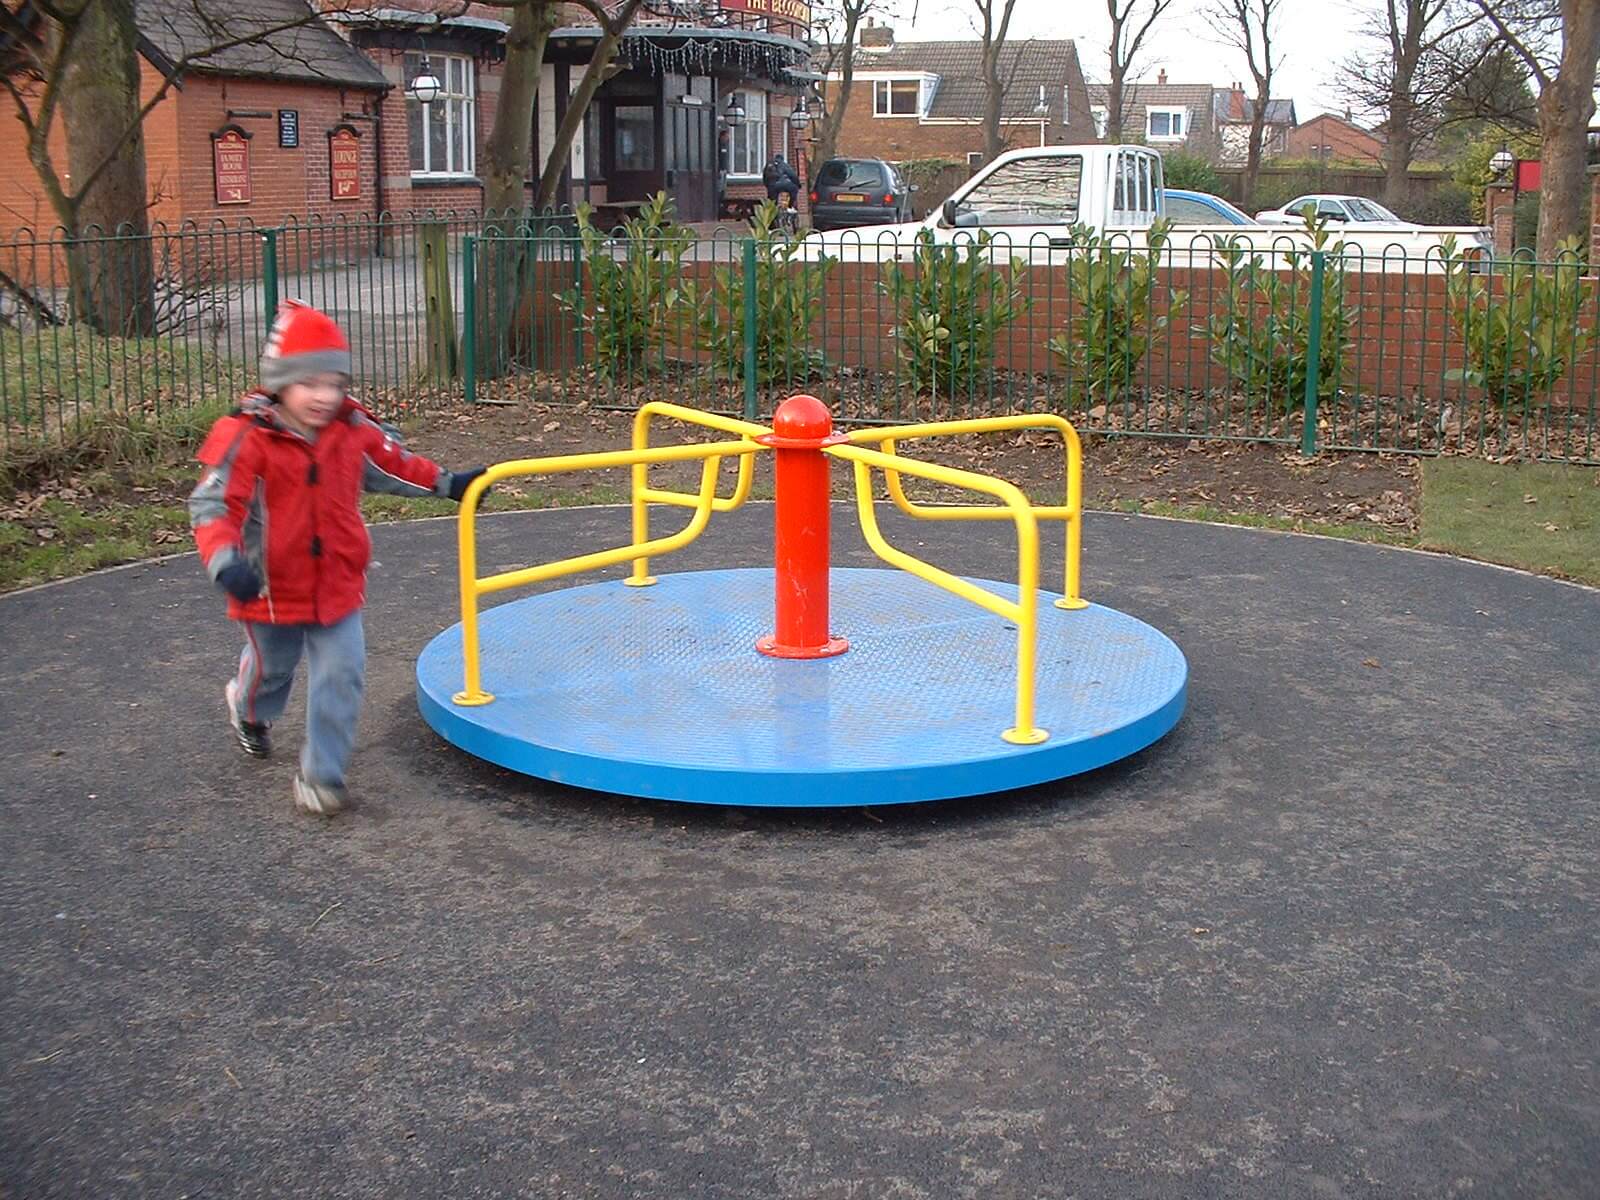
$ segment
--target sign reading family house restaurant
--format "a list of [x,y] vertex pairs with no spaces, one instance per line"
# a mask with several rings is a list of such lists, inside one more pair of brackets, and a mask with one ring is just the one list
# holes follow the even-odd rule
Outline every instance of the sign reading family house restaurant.
[[236,126],[230,126],[213,135],[215,200],[217,204],[249,204],[252,199],[249,146],[249,134]]
[[720,6],[725,11],[766,15],[788,21],[809,28],[811,23],[811,7],[807,0],[720,0]]
[[354,129],[348,126],[339,126],[329,134],[330,195],[333,201],[359,200],[361,195],[360,170],[360,151],[358,135]]

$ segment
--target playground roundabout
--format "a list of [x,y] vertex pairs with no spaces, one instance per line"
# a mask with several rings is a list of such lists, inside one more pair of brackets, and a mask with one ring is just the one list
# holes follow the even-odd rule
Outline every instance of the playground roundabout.
[[[901,804],[882,778],[840,808],[671,803],[567,786],[466,750],[429,728],[425,648],[458,626],[463,602],[453,521],[377,527],[370,593],[368,704],[352,776],[360,807],[335,824],[297,819],[287,799],[301,705],[292,703],[273,761],[245,761],[232,746],[219,699],[234,636],[191,556],[0,597],[0,1062],[0,1195],[896,1197],[1590,1195],[1600,1152],[1600,1056],[1594,1038],[1600,895],[1600,593],[1461,561],[1343,542],[1094,513],[1083,521],[1082,609],[1059,608],[1061,555],[1042,549],[1036,706],[1013,677],[985,697],[964,692],[948,658],[895,650],[965,703],[990,761],[960,799]],[[1097,613],[1122,615],[1181,650],[1185,709],[1111,765],[1089,763],[1019,790],[1005,773],[1015,729],[1074,744],[1050,706],[1049,629]],[[496,621],[527,599],[574,605],[585,588],[670,608],[674,584],[697,576],[721,597],[772,595],[773,506],[715,512],[698,539],[650,565],[654,585],[625,588],[633,563],[483,598],[481,691],[494,692]],[[637,517],[624,507],[487,515],[476,522],[475,579],[630,543]],[[992,522],[930,521],[877,505],[885,541],[1019,606],[1016,540]],[[856,640],[810,667],[871,663],[874,603],[840,600],[822,639]],[[884,575],[852,505],[832,506],[831,572]],[[822,687],[773,688],[804,754]],[[769,607],[728,634],[739,643],[783,629]],[[673,744],[710,738],[680,697]],[[630,702],[620,683],[595,692],[596,711]],[[866,672],[892,697],[900,676],[880,664]]]

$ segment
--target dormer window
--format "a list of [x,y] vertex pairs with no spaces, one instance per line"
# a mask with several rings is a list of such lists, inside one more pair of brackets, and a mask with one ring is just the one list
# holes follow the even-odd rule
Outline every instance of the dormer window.
[[875,116],[919,116],[921,109],[922,80],[916,78],[876,80],[874,84]]

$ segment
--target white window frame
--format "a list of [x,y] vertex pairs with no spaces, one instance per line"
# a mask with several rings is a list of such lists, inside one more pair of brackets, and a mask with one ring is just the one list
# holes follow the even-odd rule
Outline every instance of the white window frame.
[[1109,107],[1104,105],[1091,105],[1091,116],[1096,137],[1102,139],[1106,136],[1109,125]]
[[[729,180],[741,181],[760,180],[768,158],[769,121],[768,94],[760,91],[743,90],[734,93],[745,112],[745,118],[729,132]],[[741,131],[744,135],[745,149],[744,162],[740,163],[739,148]]]
[[[1174,143],[1186,141],[1189,130],[1188,109],[1184,107],[1146,106],[1146,140],[1150,142]],[[1153,121],[1158,114],[1168,117],[1168,134],[1156,134],[1153,130]],[[1176,134],[1170,133],[1172,118],[1177,118],[1180,123],[1180,132]]]
[[[905,76],[901,77],[874,79],[873,83],[874,99],[874,117],[894,119],[920,118],[925,110],[925,100],[928,90],[926,77]],[[900,113],[889,111],[894,85],[909,85],[917,86],[917,97],[915,111],[908,113]]]
[[[412,106],[420,106],[422,110],[421,164],[411,163],[411,178],[453,178],[476,177],[476,61],[469,55],[429,53],[427,57],[432,72],[442,83],[437,99],[425,106],[407,94],[408,143]],[[431,161],[430,125],[436,121],[445,122],[447,163],[436,168]],[[465,90],[453,93],[447,90],[451,61],[461,66]],[[423,57],[420,53],[407,52],[402,59],[402,69],[409,81],[410,73]],[[447,117],[451,102],[460,103],[463,119],[459,130]],[[461,151],[459,161],[453,168],[448,160],[457,157],[457,149]]]

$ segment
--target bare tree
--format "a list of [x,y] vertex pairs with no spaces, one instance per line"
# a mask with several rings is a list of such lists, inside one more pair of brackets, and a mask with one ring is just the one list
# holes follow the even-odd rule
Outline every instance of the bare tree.
[[982,43],[981,62],[985,92],[983,116],[986,156],[992,160],[1008,147],[1001,128],[1005,96],[1014,77],[1020,53],[1013,54],[1011,79],[1005,78],[1002,61],[1016,0],[971,0],[976,10],[977,28]]
[[562,6],[558,0],[527,0],[513,6],[505,41],[505,58],[494,122],[483,149],[484,207],[489,212],[521,212],[526,206],[525,182],[530,173],[533,116],[548,38],[559,23]]
[[1138,61],[1146,39],[1158,21],[1168,12],[1176,0],[1105,0],[1111,24],[1111,37],[1108,54],[1107,121],[1106,138],[1114,143],[1123,141],[1127,112],[1126,80],[1137,75]]
[[601,36],[577,89],[573,92],[544,163],[538,169],[539,183],[535,200],[541,207],[553,203],[572,146],[597,89],[616,72],[615,55],[625,32],[641,12],[676,17],[684,6],[672,0],[569,0],[565,6],[561,0],[484,0],[494,6],[511,10],[510,28],[506,36],[506,55],[495,119],[484,153],[485,208],[494,211],[520,211],[526,204],[525,181],[531,173],[533,115],[549,36],[562,20],[564,6],[582,7],[600,28]]
[[[74,315],[105,331],[127,334],[149,333],[153,327],[153,271],[148,234],[148,189],[142,123],[193,68],[216,55],[243,46],[261,46],[264,54],[296,54],[294,38],[286,50],[274,44],[279,35],[316,23],[319,15],[306,6],[284,19],[220,10],[205,0],[192,0],[184,12],[186,36],[175,43],[184,47],[146,98],[141,98],[140,36],[133,0],[32,0],[0,9],[0,31],[4,45],[0,81],[23,128],[28,161],[58,222],[73,241],[68,253],[69,291]],[[64,135],[68,155],[64,172],[50,148],[58,133]],[[95,229],[114,238],[84,239],[79,235]]]
[[[852,97],[859,35],[864,21],[871,16],[893,17],[898,7],[888,0],[830,0],[818,9],[813,32],[822,38],[821,73],[828,80],[837,74],[839,79],[818,128],[816,160],[822,163],[835,156],[839,139]],[[916,6],[913,2],[911,13],[915,21]]]
[[1472,64],[1463,53],[1474,41],[1464,36],[1484,19],[1473,0],[1379,0],[1363,32],[1368,46],[1345,62],[1341,87],[1352,106],[1374,117],[1384,130],[1384,202],[1399,209],[1409,201],[1409,169],[1418,150],[1447,120],[1447,104]]
[[1568,238],[1586,236],[1589,226],[1589,190],[1586,170],[1587,130],[1595,111],[1594,90],[1597,64],[1600,60],[1600,0],[1532,0],[1522,5],[1513,0],[1475,0],[1481,10],[1539,83],[1538,123],[1541,140],[1541,172],[1537,256],[1548,261],[1555,257],[1559,243]]
[[553,205],[573,143],[582,127],[585,116],[599,87],[622,69],[615,62],[616,52],[626,30],[644,5],[644,0],[623,0],[613,14],[597,7],[597,15],[602,27],[602,36],[593,53],[578,86],[573,92],[547,155],[535,202],[537,207],[544,208]]
[[1211,0],[1205,15],[1223,43],[1239,51],[1244,57],[1255,86],[1255,97],[1242,190],[1247,207],[1254,207],[1254,196],[1261,163],[1266,117],[1274,74],[1282,62],[1281,55],[1275,57],[1273,42],[1283,0]]

